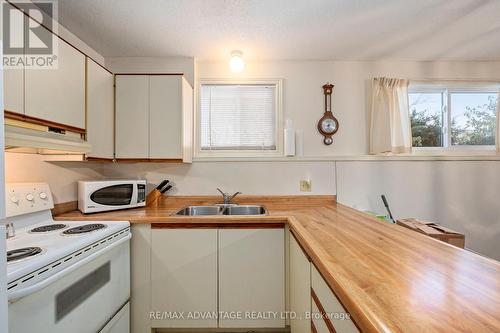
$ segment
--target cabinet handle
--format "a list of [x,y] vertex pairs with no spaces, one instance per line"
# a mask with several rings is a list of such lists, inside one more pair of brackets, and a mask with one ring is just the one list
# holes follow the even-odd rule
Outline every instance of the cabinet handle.
[[321,314],[324,321],[330,333],[336,333],[336,331],[331,321],[328,317],[324,308],[320,302],[320,301],[313,289],[311,287],[311,296]]

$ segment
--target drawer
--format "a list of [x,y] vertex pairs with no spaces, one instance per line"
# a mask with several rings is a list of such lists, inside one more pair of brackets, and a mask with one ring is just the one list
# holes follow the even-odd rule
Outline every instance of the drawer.
[[[312,266],[311,271],[312,303],[318,310],[321,306],[334,328],[334,332],[341,333],[357,333],[359,331],[347,312],[317,270],[316,267]],[[315,295],[316,299],[312,296]],[[318,332],[320,332],[317,326]]]
[[314,333],[330,333],[330,331],[324,319],[322,318],[321,313],[318,309],[318,308],[314,302],[314,300],[312,300],[311,305],[311,332]]

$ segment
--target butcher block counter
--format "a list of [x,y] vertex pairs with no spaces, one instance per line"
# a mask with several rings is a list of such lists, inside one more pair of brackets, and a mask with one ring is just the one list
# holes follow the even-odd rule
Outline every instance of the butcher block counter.
[[500,263],[468,251],[457,248],[399,226],[382,221],[363,213],[337,203],[334,196],[298,196],[260,197],[244,196],[237,198],[236,203],[264,205],[270,213],[266,216],[203,216],[199,217],[171,216],[176,211],[188,205],[203,205],[218,202],[218,197],[165,197],[154,207],[84,215],[76,210],[55,216],[56,220],[127,220],[134,223],[171,224],[178,227],[233,226],[275,224],[287,224],[290,230],[335,294],[350,313],[358,328],[363,332],[500,332]]

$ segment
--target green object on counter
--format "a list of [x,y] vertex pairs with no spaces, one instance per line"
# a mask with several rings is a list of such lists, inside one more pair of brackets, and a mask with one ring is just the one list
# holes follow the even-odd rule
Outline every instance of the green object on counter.
[[389,222],[389,223],[393,223],[392,221],[388,215],[384,215],[378,214],[374,212],[368,211],[362,211],[365,213],[372,216],[376,217],[378,219]]

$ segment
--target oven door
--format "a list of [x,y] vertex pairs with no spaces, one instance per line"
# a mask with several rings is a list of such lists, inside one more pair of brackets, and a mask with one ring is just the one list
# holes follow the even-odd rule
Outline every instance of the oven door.
[[128,301],[130,294],[130,266],[129,241],[126,241],[108,251],[44,288],[36,292],[16,300],[9,304],[8,312],[10,333],[42,332],[59,333],[66,332],[95,333],[104,328],[113,317]]

